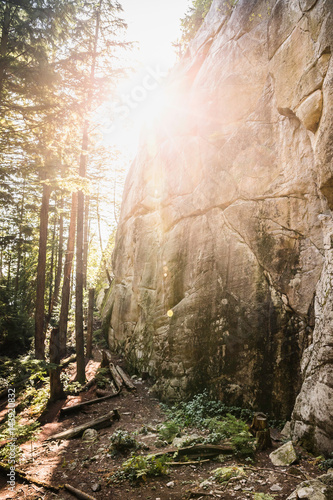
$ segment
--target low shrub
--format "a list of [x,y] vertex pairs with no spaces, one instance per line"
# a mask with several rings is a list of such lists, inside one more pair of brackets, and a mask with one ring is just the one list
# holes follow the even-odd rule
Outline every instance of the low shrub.
[[171,443],[175,437],[179,434],[180,430],[179,426],[173,421],[172,420],[166,422],[160,427],[158,432],[159,436],[160,439],[167,442],[167,443]]
[[112,435],[110,439],[111,445],[110,451],[114,452],[125,453],[131,450],[137,450],[140,446],[134,437],[128,432],[124,430],[118,430]]
[[144,455],[134,455],[122,464],[121,470],[110,476],[109,481],[112,482],[120,482],[124,480],[136,481],[140,480],[144,480],[148,477],[166,475],[168,472],[168,464],[171,460],[168,456],[164,455],[157,457],[154,455],[142,456]]

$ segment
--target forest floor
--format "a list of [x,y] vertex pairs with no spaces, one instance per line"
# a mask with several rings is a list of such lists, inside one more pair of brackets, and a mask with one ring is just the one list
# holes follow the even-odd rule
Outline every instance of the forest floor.
[[[202,461],[194,461],[171,465],[166,475],[155,477],[148,477],[134,483],[127,480],[113,483],[110,476],[119,470],[130,454],[113,454],[110,449],[110,437],[119,429],[132,433],[137,432],[136,439],[144,446],[137,454],[150,454],[159,453],[171,446],[160,442],[156,427],[167,419],[158,401],[151,391],[151,381],[138,378],[133,380],[136,390],[130,392],[125,389],[115,398],[89,406],[65,418],[60,418],[60,408],[96,398],[94,385],[88,391],[77,396],[71,396],[48,407],[47,411],[42,417],[40,430],[36,440],[20,445],[22,453],[17,467],[32,477],[60,489],[54,492],[28,481],[16,477],[15,491],[11,493],[6,483],[7,479],[5,473],[0,473],[0,499],[20,499],[69,500],[75,497],[61,486],[67,483],[97,500],[113,499],[118,500],[177,500],[195,498],[204,498],[281,500],[286,499],[299,483],[324,473],[318,469],[318,460],[299,449],[300,458],[297,464],[287,467],[274,467],[269,457],[272,449],[257,453],[253,462],[237,459],[234,455],[224,458]],[[47,440],[54,434],[92,420],[107,413],[117,408],[121,420],[115,422],[109,427],[99,430],[97,438],[91,442],[85,442],[80,438],[65,440]],[[212,472],[216,467],[243,466],[244,475],[230,480],[224,483],[218,483],[212,476]],[[87,379],[92,378],[100,364],[101,352],[95,348],[94,359],[87,364]],[[273,448],[282,445],[281,435],[274,430]],[[112,362],[126,368],[124,361],[120,356],[112,355]],[[76,371],[74,363],[68,367],[69,373]]]

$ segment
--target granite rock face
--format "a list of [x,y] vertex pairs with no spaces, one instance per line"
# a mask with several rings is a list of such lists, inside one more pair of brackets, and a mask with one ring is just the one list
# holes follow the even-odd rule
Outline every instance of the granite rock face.
[[312,344],[306,350],[303,355],[302,368],[304,381],[300,393],[297,398],[293,413],[292,430],[294,439],[298,439],[304,446],[316,452],[330,454],[333,450],[333,224],[330,215],[320,215],[326,237],[324,238],[325,261],[321,277],[316,289],[315,308],[315,314],[316,318]]
[[[214,1],[206,19],[183,60],[171,76],[167,90],[168,104],[145,135],[127,179],[113,260],[114,282],[104,314],[110,317],[109,341],[111,346],[123,352],[133,370],[150,373],[154,378],[156,392],[164,399],[173,400],[207,389],[228,404],[245,405],[283,417],[289,417],[300,389],[294,416],[294,433],[299,439],[312,425],[312,446],[320,443],[328,423],[332,399],[332,361],[325,347],[333,344],[332,291],[328,287],[330,268],[326,239],[331,231],[321,217],[331,220],[333,177],[333,65],[331,53],[333,39],[332,0],[240,0],[236,2]],[[329,401],[321,413],[316,406],[321,400]],[[325,292],[329,298],[324,305]]]

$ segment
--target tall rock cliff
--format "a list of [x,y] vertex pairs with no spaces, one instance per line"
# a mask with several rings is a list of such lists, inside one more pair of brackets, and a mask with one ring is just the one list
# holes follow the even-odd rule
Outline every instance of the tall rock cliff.
[[133,369],[139,372],[148,371],[155,379],[155,389],[162,398],[170,400],[180,398],[205,388],[228,404],[245,405],[283,417],[290,417],[298,394],[293,417],[294,434],[311,448],[329,452],[332,448],[332,370],[333,320],[332,264],[333,228],[331,221],[333,205],[333,62],[330,57],[333,41],[333,2],[329,0],[214,0],[211,9],[185,57],[171,77],[167,91],[169,104],[146,133],[127,179],[113,260],[115,278],[109,300],[110,344],[124,353]]

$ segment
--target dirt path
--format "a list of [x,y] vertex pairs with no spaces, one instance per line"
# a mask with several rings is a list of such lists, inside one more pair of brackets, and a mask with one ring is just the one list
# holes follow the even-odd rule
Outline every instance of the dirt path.
[[[109,475],[118,470],[123,462],[129,455],[112,455],[110,448],[110,438],[115,431],[119,429],[138,433],[136,439],[144,444],[145,449],[138,452],[143,454],[160,452],[164,448],[157,448],[158,436],[154,429],[165,419],[157,399],[152,395],[150,382],[135,378],[136,391],[131,392],[124,389],[116,398],[85,407],[81,412],[64,419],[59,418],[60,407],[96,397],[94,387],[79,397],[67,399],[52,406],[46,415],[37,441],[20,445],[23,452],[19,467],[32,476],[58,487],[66,483],[87,493],[97,500],[115,499],[124,500],[176,500],[195,498],[252,499],[255,491],[269,494],[276,500],[285,499],[302,480],[321,474],[312,458],[303,452],[300,462],[295,466],[282,468],[274,467],[268,456],[271,450],[259,454],[254,464],[245,461],[241,464],[232,457],[222,464],[217,460],[187,465],[171,466],[168,476],[149,478],[134,485],[127,481],[117,484],[109,483]],[[92,442],[85,442],[80,438],[61,441],[45,441],[50,436],[61,431],[91,420],[107,413],[113,409],[117,409],[121,418],[110,427],[98,431],[98,438]],[[0,477],[0,499],[20,499],[69,500],[75,498],[68,492],[62,489],[55,493],[26,482],[17,480],[15,492],[10,492],[6,485],[6,479],[3,473]],[[246,467],[246,477],[229,481],[226,485],[218,484],[211,479],[211,471],[221,466],[238,465]],[[89,365],[89,374],[91,378],[98,365],[99,359]],[[113,356],[113,363],[123,365],[122,358]],[[275,442],[275,446],[279,446],[281,442]]]

